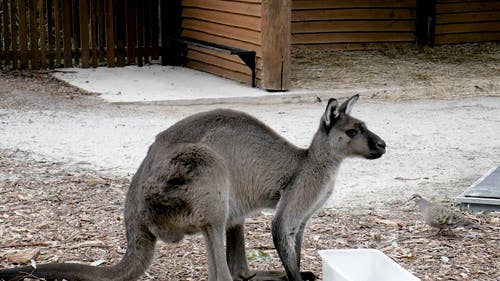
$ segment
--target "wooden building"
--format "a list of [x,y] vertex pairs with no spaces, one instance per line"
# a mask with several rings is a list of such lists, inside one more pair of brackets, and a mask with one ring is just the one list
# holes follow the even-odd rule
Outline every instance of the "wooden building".
[[84,67],[139,65],[160,61],[164,65],[182,65],[229,78],[272,91],[284,91],[290,88],[290,59],[291,48],[338,50],[371,49],[392,46],[432,45],[490,41],[500,41],[500,0],[250,0],[4,0],[0,0],[0,68],[17,69],[37,69],[79,66]]

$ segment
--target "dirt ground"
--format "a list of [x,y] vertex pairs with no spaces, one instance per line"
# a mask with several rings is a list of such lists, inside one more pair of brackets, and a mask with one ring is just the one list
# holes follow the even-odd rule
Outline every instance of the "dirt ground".
[[[0,268],[12,266],[12,253],[29,253],[28,257],[39,263],[68,261],[114,263],[121,257],[125,250],[123,223],[123,201],[130,177],[112,175],[93,169],[38,157],[27,151],[0,148]],[[434,236],[436,231],[424,225],[413,204],[394,200],[382,205],[362,210],[349,208],[324,209],[313,218],[306,233],[303,250],[302,267],[321,275],[321,261],[316,250],[336,248],[378,248],[423,280],[500,280],[499,258],[500,246],[499,237],[500,215],[496,213],[465,214],[472,220],[486,226],[485,230],[457,229],[447,236]],[[384,51],[352,52],[314,52],[295,50],[293,58],[293,87],[323,90],[334,88],[356,89],[393,87],[393,91],[381,92],[371,98],[375,101],[397,103],[403,100],[435,98],[440,99],[458,99],[468,97],[500,97],[500,44],[491,43],[440,47],[432,49],[391,49]],[[30,108],[34,110],[85,108],[87,114],[108,108],[90,94],[85,93],[42,74],[24,73],[2,73],[0,77],[0,108],[17,109]],[[142,280],[203,280],[207,278],[203,242],[201,236],[190,236],[177,245],[159,243],[154,262]],[[247,223],[247,249],[251,267],[263,270],[282,270],[273,246],[270,231],[271,216],[265,213],[249,219]],[[25,96],[26,91],[38,93]]]

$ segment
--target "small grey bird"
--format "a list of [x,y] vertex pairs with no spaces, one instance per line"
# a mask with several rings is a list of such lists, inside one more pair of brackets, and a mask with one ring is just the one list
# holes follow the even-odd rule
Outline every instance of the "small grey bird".
[[414,200],[419,208],[423,216],[425,223],[432,227],[439,228],[439,230],[436,235],[440,234],[444,229],[449,230],[447,229],[455,228],[461,226],[481,229],[481,227],[476,225],[460,213],[446,206],[439,204],[430,202],[418,194],[413,194],[408,201]]

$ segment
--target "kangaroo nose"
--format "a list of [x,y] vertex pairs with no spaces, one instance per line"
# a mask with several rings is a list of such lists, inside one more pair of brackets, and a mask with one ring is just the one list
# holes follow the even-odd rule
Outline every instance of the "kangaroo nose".
[[381,141],[377,142],[376,146],[379,148],[384,149],[386,148],[386,144],[383,140],[379,140]]

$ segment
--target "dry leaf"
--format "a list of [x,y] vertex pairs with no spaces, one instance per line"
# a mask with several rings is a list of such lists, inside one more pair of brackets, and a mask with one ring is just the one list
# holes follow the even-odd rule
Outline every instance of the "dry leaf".
[[31,260],[36,258],[39,255],[40,251],[39,249],[26,249],[28,250],[15,251],[11,251],[4,254],[5,259],[10,262],[16,264],[24,264],[31,263]]

